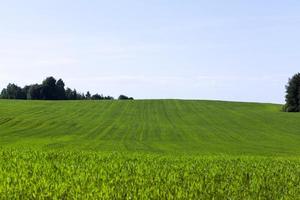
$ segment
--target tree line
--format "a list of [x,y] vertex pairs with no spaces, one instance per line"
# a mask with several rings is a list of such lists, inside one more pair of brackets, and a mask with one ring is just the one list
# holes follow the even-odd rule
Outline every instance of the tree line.
[[[35,100],[114,100],[113,96],[104,96],[97,93],[92,95],[89,91],[86,94],[78,92],[76,89],[65,88],[65,82],[61,79],[57,80],[53,77],[47,77],[41,84],[37,84],[27,85],[22,88],[15,84],[11,83],[5,88],[1,92],[0,98],[5,99],[12,99]],[[133,98],[125,95],[120,95],[118,99],[121,100],[133,100]]]

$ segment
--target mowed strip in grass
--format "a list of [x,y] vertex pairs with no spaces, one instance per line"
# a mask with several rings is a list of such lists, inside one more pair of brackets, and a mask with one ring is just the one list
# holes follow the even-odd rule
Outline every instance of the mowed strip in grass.
[[4,147],[28,147],[54,149],[85,150],[158,153],[181,153],[247,155],[300,155],[300,115],[296,113],[287,113],[281,112],[281,105],[267,104],[210,101],[174,100],[148,100],[126,101],[26,101],[0,100],[0,144]]

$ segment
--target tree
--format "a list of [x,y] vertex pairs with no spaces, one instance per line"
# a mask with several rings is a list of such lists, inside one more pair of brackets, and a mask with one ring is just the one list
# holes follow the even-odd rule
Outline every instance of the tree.
[[27,93],[27,99],[32,100],[37,100],[42,99],[42,90],[43,86],[38,84],[34,84],[34,85],[29,86],[29,89]]
[[80,94],[81,93],[77,93],[76,99],[79,100],[84,100],[85,98],[85,97],[84,93]]
[[69,88],[67,88],[66,91],[66,99],[68,100],[72,100],[73,98],[73,93],[71,89]]
[[42,99],[47,100],[54,100],[58,99],[56,91],[57,87],[56,89],[56,79],[52,77],[49,77],[45,79],[42,84],[43,88],[42,86]]
[[30,87],[31,86],[24,86],[26,87],[22,88],[22,90],[26,98],[27,100],[28,98],[28,94]]
[[129,97],[125,95],[120,95],[118,99],[119,100],[134,100],[134,98],[133,97]]
[[65,91],[66,95],[66,99],[69,100],[78,100],[83,99],[82,95],[79,93],[77,93],[76,89],[72,90],[69,88],[68,87]]
[[[89,92],[85,93],[87,94],[77,92],[76,89],[72,90],[69,88],[65,88],[65,82],[61,79],[57,80],[53,77],[48,77],[43,80],[42,84],[36,84],[28,85],[22,88],[14,84],[10,84],[0,92],[0,98],[7,99],[18,99],[41,100],[84,100],[88,99],[103,100],[101,99],[113,100],[114,98],[110,96],[105,96],[97,94],[93,95]],[[126,97],[127,100],[131,98]]]
[[96,94],[92,96],[92,99],[95,100],[102,100],[103,98],[103,96],[98,94]]
[[288,84],[286,87],[286,103],[284,109],[287,112],[299,112],[300,110],[300,73],[296,73],[291,79],[290,78]]
[[5,87],[1,92],[1,98],[4,99],[8,99],[7,90]]
[[104,99],[107,100],[114,100],[114,97],[109,96],[105,96]]
[[91,95],[89,91],[88,91],[85,96],[86,99],[89,100],[91,99]]
[[64,83],[62,79],[59,79],[56,83],[56,96],[58,100],[62,100],[66,99],[65,83]]
[[78,95],[76,90],[75,88],[72,92],[72,100],[77,100]]
[[26,99],[26,95],[22,90],[22,88],[14,84],[10,84],[12,83],[8,84],[7,88],[2,91],[1,96],[6,99]]

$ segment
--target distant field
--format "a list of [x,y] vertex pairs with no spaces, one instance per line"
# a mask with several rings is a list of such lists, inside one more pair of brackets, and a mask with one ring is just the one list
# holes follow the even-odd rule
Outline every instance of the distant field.
[[179,153],[249,155],[300,155],[300,114],[281,112],[281,105],[249,103],[242,103],[207,101],[159,100],[119,101],[64,101],[60,102],[34,101],[20,101],[0,100],[0,145],[8,147],[33,147],[51,149],[59,149],[63,148],[72,149],[108,151],[150,152],[163,153]]
[[23,101],[0,100],[0,199],[223,199],[298,199],[300,194],[300,114],[288,113],[281,112],[281,105],[267,104],[208,101],[160,100],[116,101]]

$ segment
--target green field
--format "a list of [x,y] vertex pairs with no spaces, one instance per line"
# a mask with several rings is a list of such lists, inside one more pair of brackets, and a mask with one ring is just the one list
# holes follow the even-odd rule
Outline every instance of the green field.
[[300,115],[296,113],[281,113],[281,105],[269,104],[227,102],[215,101],[167,100],[109,101],[24,101],[0,100],[0,199],[127,199],[268,199],[297,199],[300,195]]
[[57,149],[65,148],[74,149],[108,151],[117,151],[169,153],[229,154],[242,155],[300,155],[300,114],[281,112],[281,105],[246,103],[240,103],[205,101],[156,100],[134,101],[76,101],[72,102],[66,101],[59,102],[33,101],[13,101],[1,100],[0,105],[0,145],[9,147],[24,146]]

